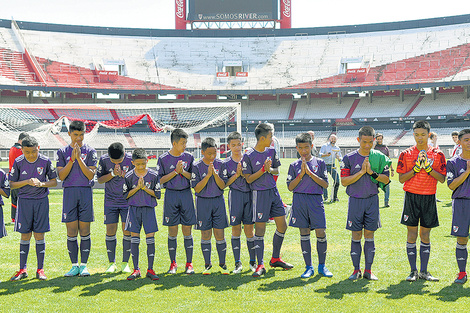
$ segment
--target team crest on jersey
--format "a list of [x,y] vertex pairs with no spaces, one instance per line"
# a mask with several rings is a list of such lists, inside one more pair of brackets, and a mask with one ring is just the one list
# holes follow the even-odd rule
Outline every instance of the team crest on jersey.
[[184,169],[186,169],[188,164],[186,161],[182,161],[182,165]]
[[44,174],[43,173],[44,167],[37,167],[37,173],[40,175]]
[[295,224],[296,223],[296,219],[294,216],[292,219],[292,223]]
[[352,226],[352,221],[348,221],[349,228],[350,227]]
[[18,229],[21,229],[21,223],[17,223],[18,227]]
[[236,216],[231,216],[231,219],[232,223],[235,222],[236,218]]
[[165,217],[166,224],[167,223],[169,223],[169,217]]
[[257,213],[258,219],[262,219],[263,215],[263,213],[258,213],[258,215]]
[[129,169],[129,166],[124,166],[123,165],[122,170],[127,173]]
[[458,232],[459,228],[459,226],[455,226],[454,224],[453,229],[453,231],[456,232]]
[[63,215],[64,220],[66,220],[67,216],[66,212],[65,214],[64,212]]
[[214,169],[216,174],[218,175],[219,174],[219,170],[218,169]]
[[202,227],[202,221],[198,221],[199,226]]
[[148,188],[150,188],[150,184],[151,186],[150,182],[145,182],[145,186]]
[[81,155],[81,159],[84,160],[86,159],[87,155],[86,153],[82,153]]
[[407,221],[409,217],[408,215],[404,215],[403,217],[404,221]]
[[318,165],[314,165],[316,166],[313,166],[313,172],[315,172],[315,174],[318,170]]

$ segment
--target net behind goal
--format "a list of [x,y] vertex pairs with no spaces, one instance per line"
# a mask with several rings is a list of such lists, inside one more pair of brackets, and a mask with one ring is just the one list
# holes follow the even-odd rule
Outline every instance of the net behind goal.
[[[57,149],[69,143],[67,132],[70,121],[77,120],[83,121],[88,126],[84,141],[96,148],[107,148],[111,142],[122,142],[126,148],[142,147],[147,148],[166,148],[171,147],[168,132],[175,128],[182,128],[191,135],[202,130],[208,130],[228,124],[237,125],[237,131],[241,131],[241,114],[239,102],[223,102],[219,103],[169,103],[97,104],[65,104],[59,105],[47,104],[43,105],[31,104],[8,104],[0,105],[0,148],[10,148],[17,140],[20,133],[25,132],[37,138],[42,149]],[[188,147],[197,143],[190,135]]]

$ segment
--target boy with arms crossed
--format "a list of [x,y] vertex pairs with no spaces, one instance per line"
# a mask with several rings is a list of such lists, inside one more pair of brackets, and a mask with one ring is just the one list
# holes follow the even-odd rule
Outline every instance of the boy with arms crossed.
[[273,253],[270,263],[271,267],[280,267],[287,270],[293,268],[293,265],[285,262],[280,258],[280,252],[282,244],[287,227],[285,216],[285,209],[277,188],[273,175],[279,173],[279,167],[281,164],[274,148],[270,147],[272,139],[273,128],[270,124],[262,123],[255,128],[255,134],[257,142],[254,148],[248,150],[242,160],[242,172],[253,191],[253,220],[255,223],[255,248],[258,264],[256,271],[253,273],[253,277],[259,277],[265,274],[266,270],[264,264],[264,236],[266,228],[266,223],[270,217],[273,217],[276,224],[276,230],[273,239]]
[[452,197],[452,224],[451,235],[457,236],[456,258],[459,269],[459,274],[453,283],[464,284],[467,280],[466,265],[468,257],[467,246],[469,232],[470,218],[470,181],[469,177],[470,173],[470,129],[464,129],[458,133],[458,143],[462,149],[462,153],[454,155],[451,159],[447,161],[447,183],[449,188],[453,190]]
[[116,235],[118,227],[119,217],[120,215],[123,232],[123,257],[121,271],[125,273],[131,273],[130,269],[128,265],[131,249],[131,233],[125,230],[125,221],[127,217],[128,209],[127,201],[122,192],[122,187],[124,183],[124,178],[127,172],[133,169],[132,158],[131,153],[126,153],[122,144],[118,142],[111,144],[108,148],[108,153],[101,156],[99,162],[97,173],[98,183],[105,184],[104,211],[104,224],[106,224],[106,245],[108,256],[109,265],[105,273],[113,273],[117,271],[116,260],[116,250],[117,242]]
[[[94,221],[92,188],[97,162],[97,155],[96,150],[83,142],[86,129],[84,122],[80,121],[71,121],[68,133],[71,139],[71,144],[58,150],[57,155],[57,170],[59,179],[63,182],[63,201],[62,222],[66,224],[67,232],[67,247],[72,265],[72,269],[63,276],[67,277],[78,276],[90,276],[87,267],[87,263],[91,248],[90,229],[90,223]],[[80,248],[81,263],[79,267],[78,260],[78,254]],[[79,249],[77,237],[79,233],[81,238]]]
[[[413,126],[413,133],[416,145],[407,149],[400,154],[397,166],[397,171],[400,183],[404,184],[405,197],[401,223],[407,226],[407,241],[406,248],[411,271],[410,275],[405,279],[408,281],[415,281],[419,278],[429,281],[438,281],[438,278],[433,277],[427,270],[431,247],[430,242],[430,233],[432,228],[439,226],[436,202],[436,189],[438,181],[442,183],[445,181],[446,169],[446,160],[444,155],[439,149],[428,146],[428,141],[430,130],[430,124],[426,121],[416,121]],[[420,252],[421,268],[418,275],[416,264],[417,255],[416,242],[418,235],[418,226],[420,226],[419,231],[419,235],[421,239]]]
[[201,247],[205,263],[204,275],[211,275],[211,243],[212,231],[216,240],[216,246],[219,259],[219,264],[222,274],[228,275],[229,271],[225,263],[226,259],[226,241],[224,235],[224,230],[228,225],[223,194],[225,183],[220,177],[222,165],[222,161],[217,158],[217,148],[215,140],[209,137],[202,141],[201,147],[203,158],[194,162],[191,184],[195,191],[196,199],[196,217],[197,221],[196,228],[201,231]]
[[172,149],[158,157],[157,170],[162,186],[166,189],[164,201],[163,218],[163,225],[168,226],[168,249],[171,263],[168,274],[176,274],[177,270],[176,255],[177,245],[178,225],[181,224],[181,228],[184,238],[184,246],[186,254],[186,259],[185,274],[194,274],[192,261],[193,253],[193,240],[191,227],[196,224],[196,218],[190,180],[192,171],[194,158],[191,154],[185,151],[188,137],[188,135],[183,129],[174,129],[171,133],[171,138]]
[[[355,280],[363,277],[370,280],[378,280],[371,270],[375,254],[374,232],[381,226],[380,221],[378,191],[378,183],[389,184],[389,167],[391,163],[390,159],[380,152],[372,150],[375,138],[375,130],[369,126],[364,126],[359,131],[359,135],[357,139],[360,145],[359,149],[349,153],[343,157],[343,165],[341,171],[341,184],[346,187],[346,192],[349,196],[348,207],[348,213],[346,229],[352,232],[351,248],[350,253],[355,272],[348,279]],[[364,247],[365,263],[365,268],[363,276],[360,269],[361,249],[361,240],[364,235],[365,241]]]
[[245,235],[247,239],[247,245],[250,258],[250,267],[254,272],[256,269],[256,259],[254,247],[253,215],[252,202],[252,195],[251,190],[242,172],[242,166],[241,161],[243,156],[242,151],[242,138],[240,133],[236,132],[232,132],[227,138],[228,146],[231,152],[231,156],[225,159],[223,165],[222,178],[227,186],[230,188],[228,198],[230,224],[232,227],[232,237],[231,241],[235,262],[235,268],[232,273],[241,273],[243,267],[240,258],[240,250],[241,242],[240,238],[242,229],[241,224],[243,222]]
[[318,271],[321,275],[328,277],[333,277],[332,273],[325,267],[325,263],[327,248],[327,243],[325,230],[326,226],[325,212],[323,204],[323,188],[328,188],[328,182],[326,165],[324,161],[312,155],[313,144],[312,139],[309,133],[303,133],[296,136],[296,146],[300,159],[297,160],[290,164],[287,179],[287,185],[289,190],[293,192],[293,196],[292,211],[289,226],[296,227],[300,230],[301,247],[303,256],[306,264],[306,269],[300,278],[310,278],[314,273],[314,269],[312,265],[310,235],[311,229],[314,229],[317,237],[317,250],[319,262]]
[[57,183],[56,179],[57,175],[49,158],[39,153],[39,148],[37,140],[33,137],[27,136],[22,141],[22,148],[23,154],[16,159],[10,172],[10,184],[12,189],[19,189],[18,194],[17,211],[15,221],[15,230],[21,233],[20,248],[20,270],[9,280],[14,281],[28,277],[26,269],[31,237],[33,232],[36,243],[37,267],[36,278],[42,280],[46,280],[47,278],[43,270],[45,254],[45,244],[44,233],[50,231],[49,216],[49,201],[48,196],[49,192],[48,187],[56,187]]
[[155,253],[155,241],[154,234],[158,231],[158,227],[154,208],[158,205],[156,199],[160,199],[161,193],[158,173],[152,170],[147,168],[147,155],[145,150],[141,148],[136,148],[132,154],[132,162],[134,169],[128,172],[125,176],[125,182],[123,186],[123,190],[124,196],[128,201],[129,206],[125,229],[131,233],[131,251],[134,267],[133,273],[126,280],[133,280],[141,276],[139,265],[139,256],[140,234],[142,225],[146,234],[148,268],[146,276],[152,280],[158,280],[159,278],[155,273],[153,268]]

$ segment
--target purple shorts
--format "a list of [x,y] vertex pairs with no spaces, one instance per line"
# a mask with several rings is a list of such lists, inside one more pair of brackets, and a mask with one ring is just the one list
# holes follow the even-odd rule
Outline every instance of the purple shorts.
[[164,198],[163,219],[163,225],[168,226],[174,226],[179,224],[188,226],[196,224],[196,214],[194,206],[193,196],[190,188],[182,190],[176,190],[166,189]]
[[276,187],[268,190],[253,190],[253,222],[267,222],[269,218],[273,217],[286,216],[284,205]]
[[6,227],[5,229],[3,213],[3,209],[0,205],[0,238],[7,236]]
[[119,215],[121,218],[121,222],[125,223],[125,222],[127,218],[128,211],[128,207],[124,207],[105,207],[104,210],[104,224],[114,224],[119,222]]
[[228,224],[226,212],[225,203],[223,195],[216,197],[208,198],[200,197],[196,196],[196,218],[197,220],[196,229],[200,230],[221,229],[227,228]]
[[293,199],[291,215],[289,226],[300,228],[321,229],[326,228],[326,223],[325,212],[323,202],[323,194],[313,194],[293,193]]
[[229,209],[230,225],[233,226],[240,225],[243,221],[243,224],[253,224],[253,218],[252,195],[252,191],[244,192],[234,189],[230,189],[228,195],[228,203]]
[[470,199],[457,198],[452,200],[452,224],[451,235],[459,237],[468,237],[469,233],[470,217]]
[[66,223],[76,221],[87,222],[94,222],[93,203],[93,192],[91,187],[65,187],[63,193],[63,199],[62,222]]
[[379,199],[377,194],[368,198],[359,198],[349,197],[348,208],[348,213],[346,229],[353,231],[360,231],[364,229],[371,231],[375,231],[381,227],[379,208]]
[[155,212],[155,208],[151,207],[141,207],[129,206],[128,213],[126,221],[125,230],[129,231],[133,233],[140,233],[142,226],[146,234],[158,232],[158,227]]
[[18,198],[17,205],[17,209],[15,221],[15,231],[22,233],[31,233],[29,232],[41,233],[50,232],[49,213],[49,200],[47,196],[40,199],[26,199]]

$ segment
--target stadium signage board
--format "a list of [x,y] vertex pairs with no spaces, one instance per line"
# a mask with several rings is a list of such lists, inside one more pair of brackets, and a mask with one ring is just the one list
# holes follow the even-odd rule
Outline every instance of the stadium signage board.
[[248,77],[248,72],[236,72],[236,77]]
[[229,77],[229,72],[217,72],[216,77]]
[[245,21],[268,20],[278,20],[278,4],[279,0],[258,0],[254,1],[250,0],[240,0],[236,1],[222,0],[189,0],[189,12],[188,16],[190,21]]

